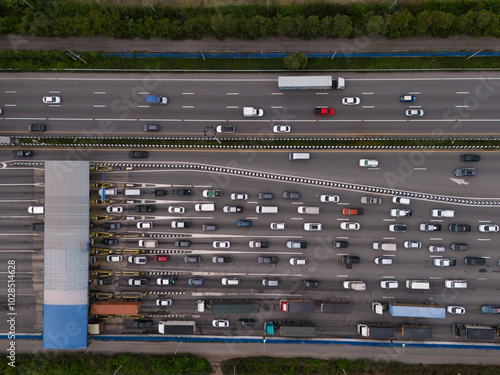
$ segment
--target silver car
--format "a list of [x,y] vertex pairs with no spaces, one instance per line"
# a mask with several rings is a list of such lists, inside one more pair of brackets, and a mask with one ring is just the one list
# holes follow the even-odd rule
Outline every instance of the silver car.
[[408,109],[407,111],[406,109],[405,115],[408,117],[421,117],[424,115],[424,111],[421,109]]

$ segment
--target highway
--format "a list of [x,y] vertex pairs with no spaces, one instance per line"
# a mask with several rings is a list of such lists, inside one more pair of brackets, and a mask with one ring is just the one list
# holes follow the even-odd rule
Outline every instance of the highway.
[[[146,134],[150,136],[202,137],[207,127],[227,122],[236,126],[236,133],[230,137],[271,136],[273,124],[291,124],[292,132],[285,136],[421,136],[430,137],[499,135],[490,127],[498,121],[496,104],[500,98],[498,73],[476,73],[405,73],[369,74],[347,73],[345,90],[326,90],[280,91],[277,87],[277,74],[250,74],[226,76],[213,74],[201,74],[196,76],[173,74],[131,74],[124,78],[108,74],[1,74],[0,107],[4,109],[2,135],[26,135],[29,123],[45,123],[48,128],[45,135],[111,135],[144,136],[143,124],[156,123],[161,126],[160,132]],[[241,111],[245,105],[265,109],[263,118],[244,118]],[[170,99],[167,105],[149,106],[144,99],[149,94],[165,95]],[[313,112],[315,106],[331,106],[337,111],[333,117],[314,117]],[[343,96],[359,96],[362,102],[357,106],[341,106]],[[50,105],[42,104],[42,96],[55,95],[62,97],[62,104]],[[406,118],[403,111],[410,109],[423,109],[425,113],[422,118]],[[400,103],[399,99],[402,94],[413,94],[418,97],[416,103]]]

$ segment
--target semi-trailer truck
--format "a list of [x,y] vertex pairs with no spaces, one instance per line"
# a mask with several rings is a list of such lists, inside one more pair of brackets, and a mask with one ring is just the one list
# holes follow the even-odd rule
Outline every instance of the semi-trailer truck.
[[314,313],[314,300],[280,300],[280,310],[285,312],[296,313]]
[[265,334],[270,335],[279,335],[283,337],[316,337],[316,328],[314,324],[310,322],[304,321],[287,321],[285,322],[265,322],[264,326]]
[[390,339],[394,338],[394,327],[386,324],[376,323],[358,323],[357,328],[358,332],[361,336],[366,337],[378,339]]
[[383,311],[388,311],[392,316],[401,317],[430,318],[434,318],[445,319],[446,309],[439,305],[420,303],[408,303],[390,302],[386,303],[376,302],[372,302],[372,310],[377,314],[383,314]]
[[284,76],[278,77],[278,88],[281,90],[294,90],[315,89],[319,90],[324,89],[345,89],[345,79],[340,77],[334,80],[332,76],[325,75],[327,76]]
[[495,335],[495,329],[489,326],[485,326],[477,324],[453,324],[452,327],[453,332],[456,337],[463,337],[468,339],[479,340],[493,340]]

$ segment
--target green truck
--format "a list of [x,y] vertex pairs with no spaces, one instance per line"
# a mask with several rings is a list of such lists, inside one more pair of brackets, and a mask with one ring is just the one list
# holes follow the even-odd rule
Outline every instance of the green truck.
[[287,321],[285,322],[266,322],[264,326],[265,334],[270,335],[278,335],[284,337],[316,337],[316,329],[315,325],[311,322],[303,321]]
[[203,197],[210,198],[221,198],[222,196],[222,191],[220,190],[204,190],[202,193]]

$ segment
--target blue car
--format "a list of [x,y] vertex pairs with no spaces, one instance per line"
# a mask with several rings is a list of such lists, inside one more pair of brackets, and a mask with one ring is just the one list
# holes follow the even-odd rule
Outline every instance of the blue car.
[[400,102],[416,102],[416,97],[415,95],[411,95],[407,94],[409,95],[402,95],[400,98]]
[[246,220],[238,220],[237,222],[237,226],[240,227],[251,227],[252,225],[252,221]]

